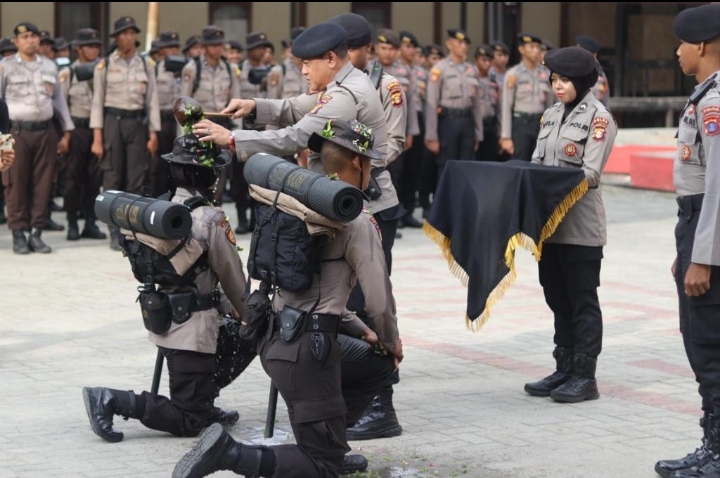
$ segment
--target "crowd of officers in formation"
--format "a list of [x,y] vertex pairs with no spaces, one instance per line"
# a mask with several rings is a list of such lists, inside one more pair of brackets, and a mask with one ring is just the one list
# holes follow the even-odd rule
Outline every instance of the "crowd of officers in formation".
[[[276,61],[275,46],[263,32],[248,33],[245,44],[226,39],[225,31],[212,24],[182,43],[177,31],[162,31],[147,53],[140,53],[135,20],[128,16],[117,19],[111,32],[112,44],[105,49],[98,32],[90,27],[79,30],[71,43],[25,21],[14,28],[14,37],[0,40],[0,97],[8,104],[11,132],[16,139],[17,166],[4,174],[0,208],[0,224],[6,222],[13,235],[14,253],[52,252],[41,238],[42,230],[63,231],[66,226],[53,222],[50,212],[63,210],[67,213],[67,240],[108,238],[96,225],[92,204],[101,188],[159,197],[171,188],[166,163],[158,158],[171,151],[174,138],[182,132],[172,113],[176,98],[186,95],[198,101],[205,112],[221,112],[233,98],[294,98],[309,91],[300,61],[291,54],[292,42],[305,28],[296,26],[281,43],[280,63]],[[420,44],[413,32],[381,29],[374,33],[372,55],[367,65],[383,72],[391,104],[406,109],[404,150],[394,152],[387,168],[400,203],[398,227],[420,228],[423,224],[412,214],[418,205],[427,216],[437,182],[447,159],[501,161],[513,158],[530,160],[544,110],[554,102],[547,69],[542,65],[543,53],[554,46],[531,33],[518,35],[519,64],[508,68],[511,50],[502,40],[477,46],[468,56],[471,42],[464,30],[450,28],[445,46]],[[222,171],[215,197],[216,204],[234,201],[239,219],[234,233],[245,234],[254,228],[254,218],[241,161]],[[243,128],[243,121],[212,115],[211,120],[231,130]],[[609,92],[607,78],[602,73],[593,93],[605,103]],[[601,45],[589,36],[579,36],[576,43],[597,55]],[[118,250],[118,229],[110,228],[110,248]],[[90,65],[92,73],[82,75],[82,65]],[[286,158],[292,161],[302,160],[302,152]],[[63,197],[63,207],[54,202],[55,196]]]

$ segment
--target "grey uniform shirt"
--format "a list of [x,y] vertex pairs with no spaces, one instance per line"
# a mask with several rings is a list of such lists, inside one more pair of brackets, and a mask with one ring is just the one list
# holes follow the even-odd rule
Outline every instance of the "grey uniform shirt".
[[610,92],[609,87],[609,83],[606,75],[604,71],[600,71],[598,77],[596,84],[590,89],[596,97],[607,107],[609,103]]
[[193,93],[193,87],[197,73],[196,61],[190,61],[183,67],[182,76],[181,96],[190,96],[199,102],[205,112],[218,112],[223,110],[232,98],[237,98],[241,96],[240,85],[240,71],[233,65],[227,64],[224,60],[220,60],[217,66],[213,67],[209,65],[203,53],[200,57],[200,76],[197,88]]
[[[242,312],[242,297],[245,291],[246,281],[241,260],[238,254],[231,226],[224,212],[219,208],[211,206],[201,206],[192,211],[192,223],[191,236],[207,254],[209,268],[198,275],[195,282],[196,292],[201,295],[210,294],[219,282],[224,295],[219,308],[192,312],[191,318],[181,324],[172,323],[169,330],[163,334],[148,332],[150,341],[158,346],[175,349],[192,351],[210,354],[215,353],[220,322],[218,309],[226,313],[233,307],[237,312]],[[171,202],[182,203],[186,200],[197,195],[194,191],[182,188],[178,188]]]
[[284,62],[285,67],[282,79],[280,98],[291,98],[308,93],[309,89],[308,83],[302,72],[301,68],[296,65],[292,60],[288,58]]
[[[408,119],[408,101],[401,83],[384,69],[383,70],[377,89],[385,116],[388,135],[388,144],[386,156],[386,164],[390,164],[402,154],[405,148]],[[374,63],[370,63],[367,67],[367,71],[372,71],[374,67]]]
[[70,116],[67,103],[60,84],[57,65],[52,61],[39,54],[32,61],[24,61],[18,53],[5,58],[0,64],[0,97],[5,100],[11,121],[30,121],[37,122],[46,121],[52,118],[56,109],[62,118],[64,132],[74,130],[74,125]]
[[351,291],[358,281],[366,298],[365,309],[369,317],[373,319],[380,343],[387,349],[394,349],[399,339],[396,314],[396,307],[389,275],[388,275],[377,224],[370,214],[363,212],[355,219],[347,224],[344,230],[339,231],[323,250],[320,279],[316,279],[308,290],[300,292],[278,291],[274,299],[273,307],[277,312],[286,304],[306,311],[311,309],[320,296],[316,311],[320,313],[347,315],[346,306]]
[[501,99],[502,103],[501,112],[501,138],[512,138],[512,119],[514,113],[540,114],[554,102],[554,98],[549,81],[550,74],[547,68],[539,65],[534,69],[530,69],[522,62],[508,70],[504,79]]
[[[321,131],[330,119],[356,120],[371,128],[375,138],[375,147],[382,155],[382,159],[371,161],[374,168],[387,166],[388,135],[384,111],[377,92],[367,76],[348,62],[338,72],[323,93],[301,95],[293,99],[273,100],[255,98],[256,106],[256,123],[276,125],[281,129],[268,131],[236,130],[232,131],[238,158],[243,161],[259,151],[278,156],[291,155],[307,148],[308,139],[312,133]],[[396,191],[392,185],[389,172],[383,171],[377,178],[382,194],[378,199],[369,203],[369,210],[374,213],[388,209],[399,204]],[[309,160],[309,168],[324,175],[319,158],[313,155]]]
[[251,84],[248,78],[249,72],[253,67],[248,58],[242,62],[240,77],[240,98],[246,99],[255,98],[267,98],[267,93],[260,84],[257,85]]
[[[705,265],[720,266],[720,90],[716,83],[702,97],[697,105],[688,105],[682,113],[677,134],[677,150],[674,162],[674,182],[677,194],[683,196],[705,193],[696,230],[692,253],[692,262]],[[720,72],[713,75],[695,89],[704,88],[708,82],[716,82]]]
[[553,235],[548,238],[546,242],[590,246],[604,246],[607,240],[605,210],[599,185],[600,179],[612,149],[617,133],[617,127],[613,117],[600,101],[590,91],[569,113],[563,122],[565,104],[558,102],[544,112],[536,147],[532,156],[532,162],[554,167],[581,168],[584,172],[590,189],[567,213]]
[[448,57],[439,61],[430,71],[426,95],[425,118],[426,125],[425,134],[425,140],[438,140],[438,115],[441,108],[458,109],[462,110],[471,109],[475,124],[475,142],[482,142],[484,137],[481,105],[479,95],[479,80],[476,69],[467,61],[460,64],[454,63],[452,59]]
[[69,106],[70,115],[75,118],[89,119],[91,114],[93,93],[91,80],[79,81],[75,75],[71,74],[71,70],[81,63],[77,60],[68,68],[64,69],[59,73],[60,83]]
[[[402,87],[406,100],[407,118],[405,132],[407,136],[414,136],[420,133],[417,115],[418,102],[417,97],[418,95],[417,84],[412,73],[412,69],[402,62],[397,59],[393,64],[388,67],[383,66],[383,70],[396,79]],[[372,62],[368,69],[370,72],[372,69]]]
[[160,112],[154,67],[149,59],[143,58],[137,53],[129,59],[122,58],[115,50],[108,58],[100,61],[95,69],[93,80],[93,105],[91,113],[90,128],[95,129],[102,129],[104,125],[104,108],[109,107],[132,111],[145,111],[149,124],[149,131],[161,131]]
[[156,65],[156,69],[157,75],[156,79],[158,95],[159,111],[172,111],[175,103],[181,95],[181,76],[177,76],[175,73],[167,71],[165,67],[165,61],[163,60]]

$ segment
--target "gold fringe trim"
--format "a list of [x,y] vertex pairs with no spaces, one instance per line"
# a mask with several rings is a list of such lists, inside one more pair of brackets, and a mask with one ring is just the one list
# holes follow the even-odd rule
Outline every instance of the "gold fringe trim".
[[[467,328],[473,332],[477,332],[486,324],[490,317],[490,310],[502,297],[516,279],[515,252],[517,248],[521,247],[531,252],[537,261],[541,260],[542,246],[545,240],[553,234],[572,206],[585,195],[588,190],[587,180],[583,179],[563,200],[555,209],[542,229],[539,241],[535,243],[533,239],[523,233],[517,233],[509,239],[505,253],[505,262],[509,271],[492,291],[487,298],[484,310],[478,318],[474,321],[466,315],[465,319]],[[469,278],[467,273],[454,259],[451,252],[451,240],[425,221],[422,232],[439,246],[452,274],[458,278],[463,285],[467,287]]]

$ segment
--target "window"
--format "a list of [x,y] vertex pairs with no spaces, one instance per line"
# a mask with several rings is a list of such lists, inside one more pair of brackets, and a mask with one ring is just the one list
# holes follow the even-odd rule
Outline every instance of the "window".
[[392,24],[391,21],[391,2],[352,2],[351,12],[364,16],[372,26],[374,31],[383,28],[390,28]]
[[217,3],[210,3],[210,23],[220,27],[224,30],[226,39],[231,40],[235,40],[244,43],[250,27],[251,9],[251,2]]
[[[103,15],[102,9],[104,2],[59,2],[55,4],[55,25],[54,29],[55,37],[64,37],[68,43],[75,39],[78,30],[84,28],[93,28],[99,31],[103,39],[109,32],[105,31],[102,19]],[[49,28],[49,26],[38,25],[39,28]]]

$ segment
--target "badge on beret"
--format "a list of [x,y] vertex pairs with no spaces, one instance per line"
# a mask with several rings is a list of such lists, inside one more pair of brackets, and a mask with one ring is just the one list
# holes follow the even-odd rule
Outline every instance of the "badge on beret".
[[27,28],[23,25],[19,25],[17,28],[18,33],[25,33],[27,30]]
[[319,93],[318,101],[316,105],[310,112],[310,114],[314,114],[316,113],[333,98],[332,97],[331,95],[324,95],[321,93]]
[[609,123],[607,119],[602,118],[594,118],[592,125],[592,131],[591,135],[594,140],[599,141],[604,140],[606,135],[606,130]]
[[682,161],[685,161],[689,159],[691,155],[691,150],[689,146],[687,145],[683,145],[681,149],[681,152],[680,157]]
[[708,136],[712,136],[716,135],[720,133],[720,116],[716,113],[712,113],[714,114],[703,115],[703,125],[704,133]]
[[577,153],[577,148],[574,144],[570,143],[565,146],[563,150],[565,154],[569,157],[574,157]]
[[465,40],[465,35],[461,32],[456,32],[455,34],[455,38],[462,41],[463,40]]
[[516,76],[511,74],[507,76],[507,87],[510,89],[514,88],[517,80]]
[[390,97],[391,103],[393,107],[399,107],[403,105],[402,88],[397,80],[390,82],[387,86],[387,88],[390,93]]
[[431,71],[431,81],[433,82],[437,82],[439,79],[441,74],[441,70],[438,68],[433,68]]

